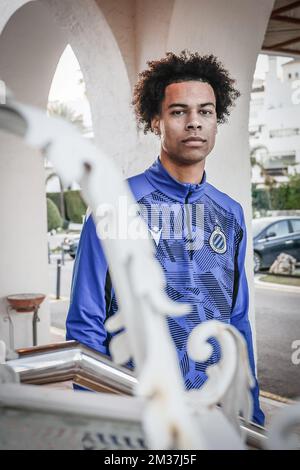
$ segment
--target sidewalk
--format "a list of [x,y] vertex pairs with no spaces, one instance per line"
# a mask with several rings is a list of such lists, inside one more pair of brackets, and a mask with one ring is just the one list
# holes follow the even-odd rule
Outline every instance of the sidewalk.
[[55,296],[49,296],[49,300],[51,317],[51,326],[59,329],[60,330],[65,330],[65,327],[67,315],[69,307],[70,301],[69,297],[61,297],[60,300],[56,300]]
[[60,298],[56,300],[57,280],[57,260],[61,260],[61,254],[55,255],[51,255],[51,264],[48,265],[49,279],[49,291],[50,293],[48,297],[49,301],[51,320],[51,326],[61,329],[65,329],[65,324],[70,301],[70,292],[74,261],[66,254],[64,264],[60,264]]
[[[297,402],[279,396],[275,396],[267,392],[261,391],[260,396],[260,404],[263,411],[265,415],[265,425],[264,427],[268,430],[269,427],[276,415],[287,406],[290,406]],[[297,437],[298,443],[299,448],[300,446],[300,431],[299,427],[294,429],[294,433]],[[270,398],[268,398],[269,394]],[[272,396],[275,398],[271,398]]]
[[265,273],[267,274],[259,274],[254,276],[254,283],[256,288],[262,288],[267,289],[280,290],[284,292],[288,292],[293,293],[300,294],[300,287],[296,286],[288,285],[278,283],[265,282],[260,279],[269,273]]

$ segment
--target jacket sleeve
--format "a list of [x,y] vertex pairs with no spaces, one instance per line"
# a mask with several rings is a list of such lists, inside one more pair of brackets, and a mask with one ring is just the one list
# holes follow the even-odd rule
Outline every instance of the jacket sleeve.
[[251,328],[248,315],[249,301],[249,296],[247,280],[245,270],[245,260],[247,237],[243,211],[240,205],[239,217],[235,235],[236,243],[235,266],[235,277],[234,286],[233,305],[231,315],[231,324],[236,327],[246,340],[248,350],[249,360],[255,382],[255,386],[252,390],[254,408],[253,417],[253,421],[263,426],[265,417],[260,407],[259,400],[259,388],[256,376]]
[[97,236],[95,224],[91,213],[86,219],[83,227],[78,247],[74,265],[71,292],[70,305],[66,322],[67,340],[74,340],[109,356],[107,344],[107,335],[104,325],[106,314],[105,287],[107,271],[107,263],[99,240]]

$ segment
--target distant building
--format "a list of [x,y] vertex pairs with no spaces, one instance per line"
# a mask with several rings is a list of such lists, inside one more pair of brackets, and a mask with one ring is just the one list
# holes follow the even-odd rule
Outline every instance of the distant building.
[[282,78],[277,77],[277,61],[276,57],[269,56],[269,69],[264,80],[254,79],[251,97],[249,127],[251,154],[259,164],[253,166],[252,173],[252,182],[263,187],[267,176],[272,177],[277,185],[284,182],[288,181],[288,175],[300,172],[300,60],[291,60],[282,66]]

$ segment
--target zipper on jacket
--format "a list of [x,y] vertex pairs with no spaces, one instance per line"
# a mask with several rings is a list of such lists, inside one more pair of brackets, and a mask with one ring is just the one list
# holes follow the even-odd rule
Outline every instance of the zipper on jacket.
[[[189,211],[188,202],[189,196],[190,196],[192,192],[190,191],[187,195],[185,199],[185,203],[184,210],[187,228],[188,230],[189,242],[188,246],[190,247],[190,244],[193,243],[192,226],[190,210]],[[189,249],[189,256],[192,261],[193,258],[194,251],[190,249]]]

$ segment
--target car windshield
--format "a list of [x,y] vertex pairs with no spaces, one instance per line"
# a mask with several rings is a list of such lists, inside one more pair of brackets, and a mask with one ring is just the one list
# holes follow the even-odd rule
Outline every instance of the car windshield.
[[271,223],[272,220],[260,219],[254,219],[252,222],[252,233],[254,238]]

